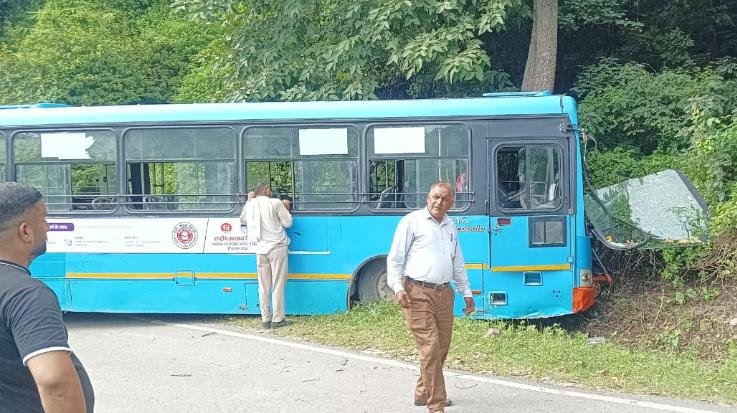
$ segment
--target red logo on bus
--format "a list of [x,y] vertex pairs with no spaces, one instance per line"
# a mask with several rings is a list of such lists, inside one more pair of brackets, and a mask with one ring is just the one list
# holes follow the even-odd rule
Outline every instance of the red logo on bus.
[[231,231],[232,229],[232,225],[226,222],[227,223],[223,223],[220,228],[222,232],[227,233]]
[[198,233],[196,227],[192,224],[188,222],[181,222],[176,225],[173,230],[172,235],[172,239],[175,245],[180,248],[184,249],[188,249],[193,247],[196,243],[198,237]]

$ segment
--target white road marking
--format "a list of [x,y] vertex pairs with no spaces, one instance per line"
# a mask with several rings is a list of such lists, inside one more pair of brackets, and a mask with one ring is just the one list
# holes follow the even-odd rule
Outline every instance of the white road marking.
[[[713,411],[671,405],[625,398],[572,391],[525,384],[479,376],[445,371],[444,375],[466,380],[492,384],[524,390],[570,397],[587,399],[664,411],[686,413],[713,413]],[[210,332],[233,337],[246,339],[303,350],[332,355],[345,358],[390,366],[418,372],[419,366],[412,364],[398,361],[312,345],[293,342],[267,337],[208,327],[179,323],[172,323],[151,319],[141,318],[141,320],[155,324],[206,332]]]

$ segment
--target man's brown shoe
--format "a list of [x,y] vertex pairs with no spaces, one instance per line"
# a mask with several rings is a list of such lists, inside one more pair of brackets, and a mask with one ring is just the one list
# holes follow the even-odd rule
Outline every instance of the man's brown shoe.
[[[417,406],[425,406],[427,405],[427,401],[425,400],[414,400],[414,405]],[[453,401],[452,400],[448,398],[445,402],[445,407],[448,407],[453,405]]]

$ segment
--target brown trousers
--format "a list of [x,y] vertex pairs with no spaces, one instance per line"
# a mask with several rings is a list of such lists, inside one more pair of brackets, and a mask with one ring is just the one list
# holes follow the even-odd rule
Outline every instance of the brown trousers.
[[415,391],[415,400],[427,400],[427,407],[431,412],[444,411],[445,403],[447,397],[443,373],[443,366],[450,346],[452,335],[454,291],[449,287],[438,289],[428,288],[405,281],[404,288],[411,301],[409,308],[403,309],[404,316],[408,327],[411,331],[419,352],[420,372]]
[[257,254],[257,261],[259,292],[259,301],[260,309],[263,321],[279,322],[283,320],[285,315],[284,290],[287,279],[288,267],[288,246],[279,246],[274,248],[266,254]]

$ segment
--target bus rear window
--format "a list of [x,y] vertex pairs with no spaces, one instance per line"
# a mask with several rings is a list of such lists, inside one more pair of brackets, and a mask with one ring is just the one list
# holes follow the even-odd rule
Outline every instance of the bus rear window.
[[114,208],[118,199],[115,161],[117,157],[116,136],[111,130],[71,130],[47,132],[19,132],[12,137],[16,175],[16,181],[36,187],[43,194],[49,212],[60,211],[107,210]]
[[222,127],[202,127],[200,128],[167,128],[131,129],[125,133],[123,142],[126,166],[128,205],[131,210],[180,211],[231,210],[237,203],[236,187],[235,134],[231,129]]

